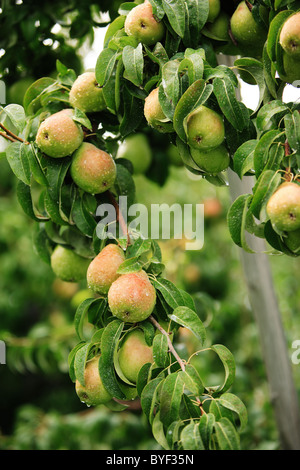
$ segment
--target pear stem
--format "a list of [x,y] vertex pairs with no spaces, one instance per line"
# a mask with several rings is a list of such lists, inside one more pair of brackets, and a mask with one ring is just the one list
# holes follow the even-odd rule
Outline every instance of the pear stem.
[[151,314],[149,318],[149,319],[152,324],[165,336],[167,337],[169,349],[177,361],[181,368],[184,373],[185,370],[185,365],[184,363],[175,350],[170,338],[170,334],[164,330],[164,329],[155,319]]

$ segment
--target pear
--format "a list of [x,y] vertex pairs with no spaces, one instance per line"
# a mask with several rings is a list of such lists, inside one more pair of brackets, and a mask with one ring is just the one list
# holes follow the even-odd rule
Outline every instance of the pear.
[[230,38],[228,30],[229,30],[230,19],[226,12],[221,12],[215,19],[212,23],[206,25],[205,29],[210,33],[211,37],[214,39],[222,41],[228,41]]
[[116,158],[124,158],[130,161],[133,166],[134,174],[143,174],[147,171],[151,164],[152,160],[152,153],[147,137],[142,133],[135,133],[137,134],[132,134],[125,138],[119,147],[117,153]]
[[279,40],[280,44],[286,53],[294,58],[298,58],[299,60],[300,54],[300,12],[297,12],[289,17],[285,22],[281,30]]
[[219,114],[207,107],[201,105],[188,115],[186,123],[186,130],[190,147],[200,150],[209,150],[222,144],[225,137],[225,131],[223,119]]
[[228,168],[230,161],[230,157],[226,146],[222,144],[218,147],[206,151],[192,148],[190,149],[192,158],[199,167],[201,169],[208,173],[212,174],[216,174],[223,171]]
[[113,244],[107,244],[101,251],[93,260],[90,264],[87,271],[87,282],[88,286],[94,291],[100,294],[107,294],[109,289],[111,285],[120,275],[116,273],[119,267],[125,260],[125,255],[123,250],[117,245]]
[[209,13],[207,21],[210,22],[214,22],[215,18],[216,19],[219,14],[221,9],[221,5],[220,0],[209,0]]
[[286,182],[281,184],[269,200],[266,207],[267,213],[274,228],[281,231],[291,232],[300,229],[300,187],[297,183],[291,182]]
[[64,281],[69,282],[78,282],[81,280],[85,279],[90,260],[83,257],[74,252],[72,249],[67,248],[60,245],[57,245],[53,251],[51,257],[51,266],[53,271],[58,278]]
[[99,85],[96,79],[94,72],[90,71],[79,75],[73,84],[70,91],[69,98],[70,105],[74,108],[78,108],[85,113],[91,113],[103,111],[106,107],[106,105],[103,94],[103,89]]
[[126,334],[125,339],[120,348],[118,354],[118,359],[120,368],[125,377],[132,383],[134,384],[137,382],[138,374],[143,365],[147,363],[154,363],[152,347],[148,346],[145,340],[143,331],[139,329],[136,329]]
[[147,121],[150,126],[155,129],[162,133],[166,133],[174,131],[173,125],[165,115],[162,109],[161,105],[159,101],[159,88],[154,88],[145,99],[144,108],[144,114]]
[[252,14],[245,1],[240,2],[232,16],[230,22],[231,31],[241,50],[246,55],[250,54],[251,57],[256,57],[261,56],[264,44],[267,38],[268,30],[257,23]]
[[85,141],[76,151],[73,155],[70,171],[73,181],[82,189],[87,192],[93,194],[99,194],[104,192],[110,188],[114,183],[116,176],[116,166],[112,157],[106,152],[98,148],[94,145]]
[[145,2],[133,8],[129,13],[126,18],[124,26],[126,34],[129,36],[132,36],[137,39],[137,41],[149,46],[153,45],[162,40],[164,36],[165,32],[165,28],[163,23],[156,20],[153,15],[153,11],[152,6],[149,2]]
[[80,125],[73,120],[74,110],[69,108],[58,112],[46,118],[40,125],[36,137],[36,142],[41,151],[47,155],[54,158],[61,158],[70,155],[80,146],[83,141],[83,131]]
[[155,306],[156,300],[156,291],[150,282],[147,273],[142,270],[140,271],[121,275],[117,280],[113,282],[108,292],[108,304],[113,315],[125,322],[132,323],[141,322],[150,316]]
[[89,406],[95,406],[108,403],[113,397],[108,393],[103,384],[99,374],[99,362],[100,356],[96,356],[87,362],[84,373],[84,385],[77,380],[76,379],[75,388],[76,392],[81,401],[85,403]]

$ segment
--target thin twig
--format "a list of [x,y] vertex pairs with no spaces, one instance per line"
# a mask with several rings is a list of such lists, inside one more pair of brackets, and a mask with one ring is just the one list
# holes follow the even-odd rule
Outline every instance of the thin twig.
[[119,223],[123,233],[127,238],[127,248],[131,243],[130,236],[128,230],[128,228],[121,212],[118,204],[115,198],[111,192],[109,191],[108,190],[108,195],[116,211],[117,219],[117,220]]
[[8,135],[4,132],[1,132],[0,130],[0,136],[1,136],[8,140],[12,142],[16,142],[18,141]]
[[151,314],[149,318],[149,319],[154,326],[164,335],[167,337],[169,349],[170,351],[176,359],[182,370],[183,371],[185,371],[185,365],[184,363],[175,350],[170,338],[170,334],[164,330],[164,329],[155,319]]
[[[25,142],[22,138],[18,137],[18,136],[8,129],[1,123],[0,122],[0,126],[5,132],[5,133],[16,141],[23,142],[21,143],[29,144],[29,142]],[[6,138],[8,138],[7,135]],[[7,139],[10,140],[12,139]]]

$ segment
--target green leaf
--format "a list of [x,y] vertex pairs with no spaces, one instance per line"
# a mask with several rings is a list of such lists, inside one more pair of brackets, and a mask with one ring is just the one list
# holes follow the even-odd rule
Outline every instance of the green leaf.
[[84,386],[85,384],[85,379],[84,379],[86,363],[88,358],[88,356],[92,346],[91,343],[86,343],[77,351],[75,356],[74,365],[75,376],[79,383]]
[[97,224],[94,216],[89,209],[88,204],[87,198],[85,194],[81,195],[78,193],[73,205],[72,212],[72,217],[76,225],[81,232],[92,239],[93,234]]
[[156,365],[163,368],[167,367],[170,361],[168,351],[169,347],[168,345],[168,341],[166,336],[160,333],[159,333],[154,337],[153,344],[153,357]]
[[269,130],[273,128],[277,128],[278,126],[277,120],[274,119],[275,116],[279,115],[279,119],[283,113],[284,113],[288,110],[288,106],[279,100],[273,100],[263,106],[259,111],[257,115],[256,124],[259,130],[264,131]]
[[217,399],[222,406],[234,412],[238,415],[241,425],[241,430],[245,429],[248,420],[247,411],[247,410],[244,404],[237,396],[230,393],[225,393],[218,399]]
[[263,206],[267,201],[274,191],[278,185],[281,179],[280,173],[278,173],[273,170],[265,170],[260,176],[253,190],[253,198],[250,205],[249,210],[253,213],[256,218],[261,218],[261,210]]
[[55,79],[47,77],[43,77],[34,82],[27,90],[24,96],[23,105],[24,103],[24,108],[27,114],[34,114],[41,106],[41,99],[44,94],[54,89],[53,87],[56,83]]
[[159,410],[156,414],[152,424],[152,430],[153,436],[163,449],[168,450],[169,450],[169,446],[164,432],[164,427],[160,417],[160,413]]
[[259,109],[263,100],[265,92],[266,87],[264,77],[264,68],[262,62],[254,58],[250,57],[244,57],[236,60],[233,64],[239,69],[237,70],[242,70],[248,72],[255,80],[259,88],[259,99],[256,107],[253,111],[253,114]]
[[125,70],[124,71],[124,78],[130,81],[137,86],[141,86],[143,82],[143,72],[144,64],[142,43],[138,43],[140,44],[135,48],[131,46],[127,46],[123,48],[122,58]]
[[31,193],[31,186],[27,185],[20,180],[19,179],[17,186],[17,197],[20,204],[25,213],[31,218],[36,221],[45,221],[49,220],[49,217],[45,215],[38,212],[34,205]]
[[184,300],[182,295],[179,289],[170,281],[166,279],[160,278],[156,278],[153,282],[154,287],[161,292],[161,293],[163,297],[167,303],[169,305],[174,309],[175,309],[179,306],[183,306],[184,304]]
[[234,426],[228,418],[221,418],[220,421],[215,422],[214,426],[217,440],[220,450],[240,450],[240,440],[237,432]]
[[185,15],[186,21],[185,32],[183,40],[185,45],[188,47],[197,47],[199,43],[201,32],[205,24],[206,24],[209,12],[209,0],[190,0],[187,2],[185,2]]
[[184,37],[185,29],[185,5],[183,0],[162,0],[162,6],[174,31],[182,38]]
[[211,439],[213,433],[215,422],[215,416],[211,413],[205,413],[201,418],[199,425],[199,430],[205,449],[209,450],[210,449],[210,445]]
[[205,448],[200,434],[199,427],[199,423],[196,423],[192,421],[191,423],[184,427],[181,433],[181,442],[184,450],[205,450]]
[[279,39],[280,32],[283,25],[289,16],[295,12],[290,10],[286,10],[277,14],[273,19],[270,24],[268,33],[267,44],[267,52],[271,61],[276,62],[277,58],[276,52]]
[[194,311],[189,308],[184,306],[180,306],[175,309],[172,314],[169,314],[169,318],[173,321],[181,325],[182,326],[187,328],[193,332],[201,342],[203,344],[206,338],[206,331],[204,326],[202,322],[198,316]]
[[84,335],[83,327],[85,319],[86,316],[90,307],[95,303],[99,302],[99,299],[92,298],[86,299],[85,299],[77,308],[74,319],[74,327],[78,337],[81,341],[86,339]]
[[242,179],[245,174],[250,171],[254,169],[254,153],[256,146],[258,142],[257,140],[249,140],[240,146],[234,155],[233,160],[234,166],[234,170],[238,175]]
[[286,130],[286,134],[288,142],[291,148],[292,149],[297,152],[300,152],[300,115],[298,109],[291,114],[286,114],[284,118],[284,122]]
[[124,101],[124,114],[121,121],[119,129],[120,133],[123,138],[135,131],[139,126],[144,118],[144,106],[143,101],[132,94],[126,86],[125,86],[123,90],[122,96]]
[[110,394],[114,397],[118,399],[124,400],[126,398],[124,394],[120,388],[117,380],[114,365],[114,357],[116,348],[117,348],[121,333],[123,332],[124,323],[118,320],[114,320],[108,324],[104,330],[101,339],[101,354],[99,362],[99,370],[102,382],[104,386]]
[[36,252],[41,259],[46,263],[50,265],[51,263],[51,248],[50,241],[47,235],[44,224],[35,224],[34,228],[33,237],[33,245]]
[[179,373],[182,377],[186,389],[187,389],[195,396],[200,397],[204,390],[204,387],[201,379],[195,367],[190,364],[186,364],[185,371],[180,371]]
[[246,194],[238,197],[231,206],[228,212],[227,217],[228,226],[231,237],[235,244],[236,244],[248,252],[252,252],[247,243],[245,237],[246,224],[247,220],[247,215],[250,203],[252,199],[252,195]]
[[16,177],[24,183],[28,185],[30,184],[31,176],[30,162],[29,160],[31,156],[31,147],[23,143],[19,142],[13,142],[8,146],[6,150],[6,154],[7,160],[12,170]]
[[[115,20],[110,23],[107,29],[104,39],[104,44],[103,51],[108,50],[107,47],[109,42],[117,32],[121,30],[124,26],[125,21],[126,17],[125,15],[119,15]],[[96,68],[97,70],[97,66],[96,64]]]
[[162,385],[160,395],[160,416],[161,420],[165,426],[169,426],[172,422],[177,420],[179,416],[180,405],[182,397],[184,390],[184,383],[182,377],[179,373],[172,373],[166,377]]
[[142,409],[146,417],[150,423],[150,425],[153,421],[154,416],[153,415],[154,410],[157,402],[157,398],[158,388],[161,383],[163,379],[162,377],[158,377],[149,381],[147,385],[143,388],[143,390],[141,394],[141,403]]
[[116,52],[106,47],[100,54],[97,60],[95,70],[96,79],[99,85],[103,87],[107,84],[113,72],[119,54]]
[[92,130],[92,126],[91,122],[87,116],[84,112],[77,108],[75,108],[75,110],[74,114],[72,118],[75,122],[77,122],[81,125],[85,127],[89,130]]
[[116,179],[114,185],[116,192],[118,196],[127,196],[127,207],[130,207],[135,201],[135,185],[134,180],[130,172],[127,168],[122,165],[117,163],[116,165],[117,171]]
[[239,131],[242,132],[249,124],[249,115],[245,113],[242,107],[242,103],[237,100],[234,87],[231,81],[226,77],[222,78],[215,78],[213,82],[214,92],[221,110],[230,123]]
[[271,146],[275,144],[278,140],[283,142],[283,132],[279,129],[269,131],[261,137],[256,147],[254,154],[254,166],[257,179],[258,178],[266,166],[267,162],[268,162],[269,154]]
[[219,386],[216,390],[217,393],[223,393],[229,389],[233,383],[235,378],[235,363],[234,358],[232,354],[225,346],[218,344],[211,346],[211,349],[217,354],[221,361],[224,367],[225,371],[225,376],[223,384]]
[[17,104],[8,104],[3,110],[3,111],[8,117],[13,125],[20,134],[24,129],[26,124],[26,119],[25,112],[23,107]]

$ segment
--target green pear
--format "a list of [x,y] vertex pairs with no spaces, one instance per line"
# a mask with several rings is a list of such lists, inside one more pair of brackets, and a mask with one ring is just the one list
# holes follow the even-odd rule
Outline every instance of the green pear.
[[35,80],[33,78],[29,77],[25,77],[18,80],[11,85],[8,89],[7,96],[7,102],[9,103],[13,103],[21,105],[23,105],[24,96],[27,90],[32,84]]
[[207,21],[210,22],[214,22],[215,18],[216,19],[220,12],[221,8],[221,4],[220,0],[209,0],[209,13]]
[[151,164],[152,160],[152,152],[147,138],[145,134],[141,133],[135,133],[137,134],[132,134],[125,138],[119,147],[117,153],[116,158],[124,158],[130,161],[133,166],[134,174],[143,174],[147,171]]
[[107,244],[101,251],[93,260],[90,264],[87,271],[87,283],[89,288],[96,292],[100,294],[107,294],[109,289],[111,285],[120,275],[116,273],[118,269],[125,259],[125,255],[123,250],[117,245],[113,244]]
[[139,329],[136,329],[126,334],[124,341],[121,346],[118,353],[118,359],[120,368],[125,377],[132,383],[134,384],[137,382],[138,374],[143,365],[147,363],[154,363],[153,355],[153,351],[152,347],[148,346],[145,340],[143,331]]
[[192,158],[199,167],[201,169],[208,173],[212,174],[216,174],[223,171],[228,168],[230,161],[230,157],[226,146],[222,144],[220,146],[207,151],[191,148],[190,150]]
[[186,121],[186,130],[190,147],[199,150],[209,150],[222,144],[225,137],[225,131],[223,119],[220,115],[213,110],[201,105],[189,114]]
[[125,322],[132,323],[141,322],[150,316],[155,306],[156,300],[156,292],[149,280],[147,273],[144,270],[140,271],[121,275],[117,280],[113,282],[108,292],[108,304],[113,315]]
[[144,114],[147,121],[150,126],[162,133],[174,132],[173,123],[166,117],[162,109],[161,105],[159,101],[159,88],[154,88],[145,99],[144,108]]
[[264,44],[267,38],[268,30],[257,23],[252,14],[245,1],[240,2],[232,16],[230,22],[231,31],[241,50],[244,54],[250,54],[251,57],[261,56]]
[[58,244],[53,251],[51,257],[51,266],[53,271],[58,278],[64,281],[69,282],[78,282],[81,280],[85,279],[90,260],[87,259],[79,255],[72,250],[64,247]]
[[286,182],[281,184],[269,200],[266,207],[267,213],[274,228],[281,231],[291,232],[300,229],[300,187],[297,183],[291,182]]
[[106,107],[106,105],[103,94],[103,89],[99,85],[96,79],[94,72],[88,71],[78,76],[71,88],[69,96],[69,101],[71,106],[79,109],[85,113],[90,113],[103,111]]
[[83,141],[83,131],[80,125],[73,120],[74,110],[72,109],[65,109],[47,117],[40,125],[36,137],[36,143],[42,152],[51,157],[56,158],[61,158],[70,155],[80,146]]
[[124,25],[125,31],[128,36],[132,36],[142,43],[149,46],[153,45],[162,40],[164,36],[165,32],[165,28],[163,23],[156,20],[153,14],[152,6],[149,2],[145,2],[145,3],[138,5],[131,10],[127,16]]
[[173,144],[170,144],[167,149],[167,154],[170,164],[176,167],[182,167],[184,164],[179,152],[177,146]]
[[280,44],[286,53],[294,58],[298,58],[299,60],[300,54],[300,12],[297,12],[289,17],[285,22],[281,30],[279,40]]
[[293,252],[296,253],[300,251],[300,229],[293,231],[287,233],[287,237],[284,238],[285,243],[288,248]]
[[76,379],[75,388],[76,392],[80,400],[85,403],[89,406],[96,406],[108,403],[113,397],[108,393],[103,384],[99,374],[99,360],[100,356],[97,356],[87,362],[84,373],[84,384],[82,384]]
[[73,181],[82,189],[87,192],[93,194],[99,194],[104,192],[110,188],[114,183],[116,176],[116,166],[112,157],[106,152],[98,148],[94,145],[85,141],[76,151],[73,155],[70,171]]
[[284,50],[283,53],[283,65],[285,72],[285,73],[278,71],[279,76],[282,81],[286,83],[293,84],[295,81],[297,86],[299,84],[300,76],[300,61],[292,56],[287,54]]
[[205,28],[209,34],[212,39],[214,39],[222,41],[227,41],[230,39],[229,32],[230,18],[228,14],[224,12],[221,12],[215,19],[212,23],[210,23],[206,24]]

